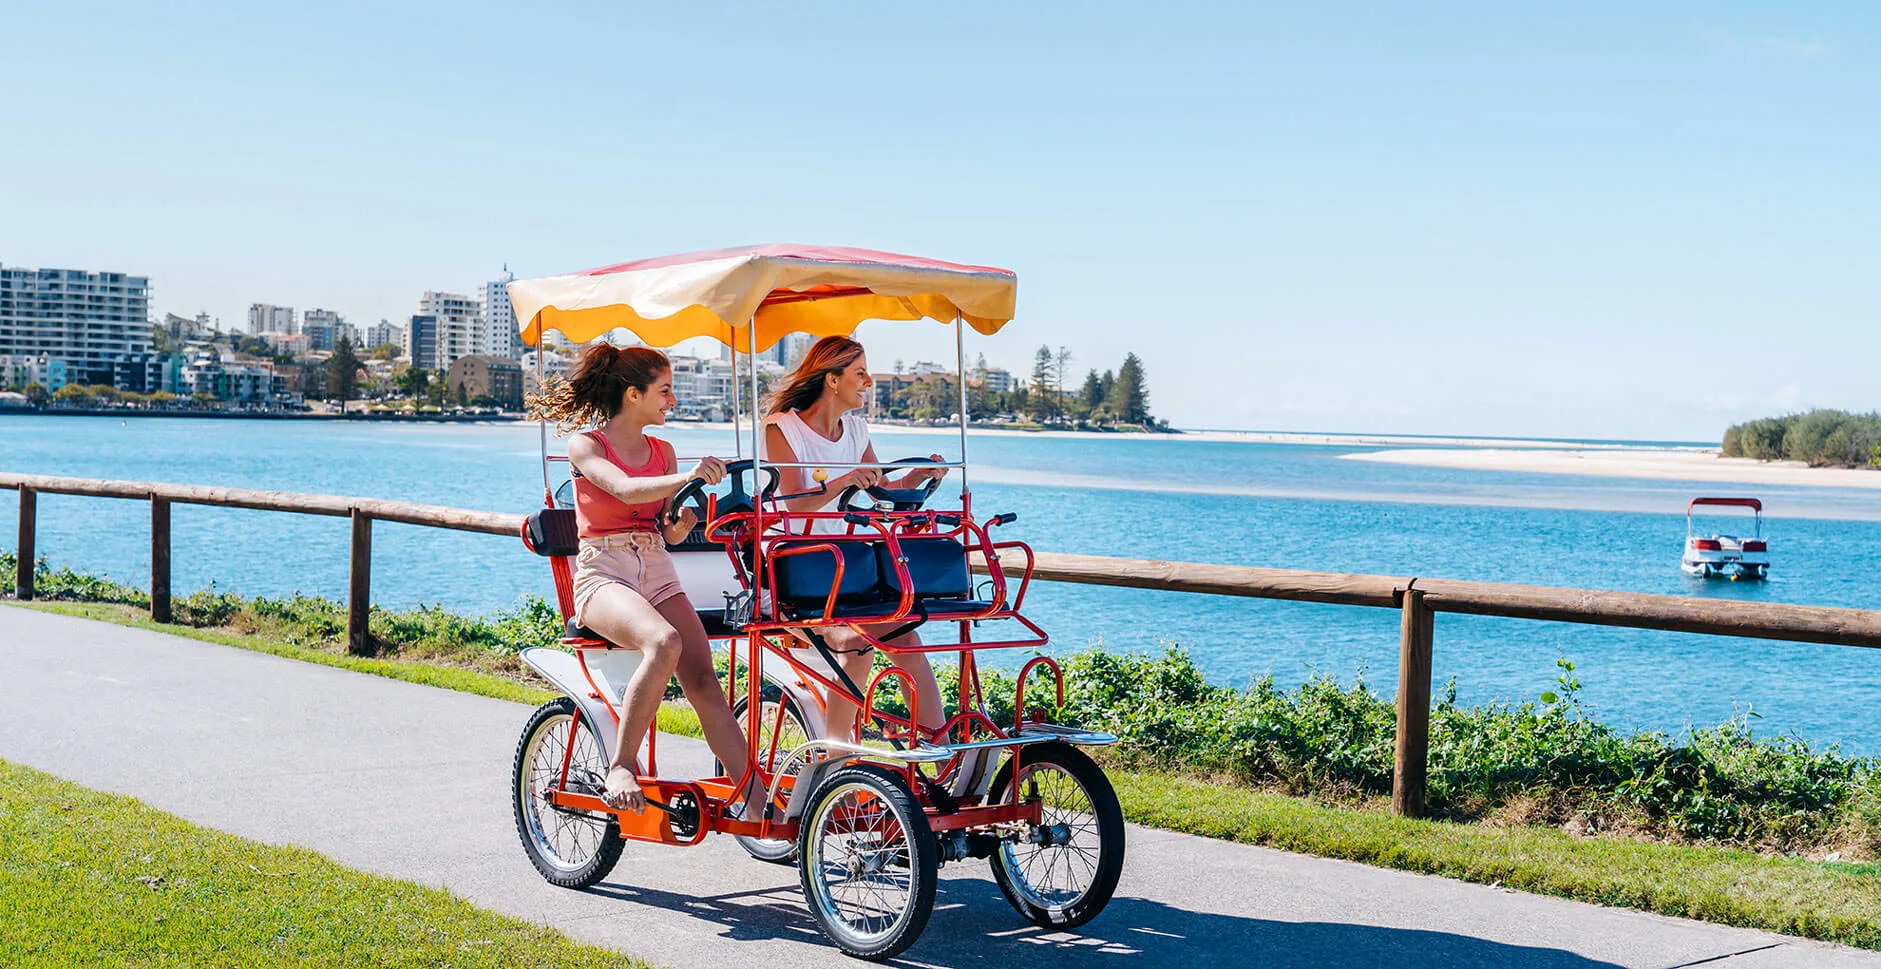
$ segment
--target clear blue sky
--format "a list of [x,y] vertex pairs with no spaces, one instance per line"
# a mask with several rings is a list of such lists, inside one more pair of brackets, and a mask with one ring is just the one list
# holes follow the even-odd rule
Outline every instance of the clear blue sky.
[[[1277,429],[1712,439],[1732,420],[1800,406],[1881,407],[1881,15],[1867,5],[1589,3],[1546,14],[1522,4],[1194,6],[1163,4],[546,4],[108,4],[14,0],[0,32],[0,81],[9,114],[0,135],[0,263],[148,273],[157,310],[241,320],[250,301],[329,307],[360,323],[409,315],[422,289],[469,290],[507,264],[520,275],[544,275],[650,255],[766,240],[858,245],[1014,268],[1021,278],[1020,319],[973,350],[1021,371],[1039,343],[1070,346],[1078,372],[1137,352],[1147,363],[1155,409],[1180,425]],[[876,365],[942,354],[939,330],[866,328]]]

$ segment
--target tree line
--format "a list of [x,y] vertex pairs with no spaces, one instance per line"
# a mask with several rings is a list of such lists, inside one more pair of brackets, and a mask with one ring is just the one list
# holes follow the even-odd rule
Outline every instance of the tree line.
[[1817,409],[1807,412],[1754,420],[1730,426],[1723,435],[1721,450],[1722,456],[1752,458],[1760,460],[1789,460],[1806,462],[1812,466],[1845,467],[1881,467],[1881,413],[1857,414],[1839,410]]
[[[1156,419],[1149,410],[1150,397],[1144,365],[1134,353],[1128,353],[1116,369],[1088,370],[1080,385],[1069,367],[1073,356],[1067,348],[1039,347],[1030,379],[1000,391],[992,390],[991,371],[982,354],[967,374],[967,408],[971,419],[982,420],[1005,417],[1039,422],[1101,427],[1134,426],[1152,430],[1167,429],[1167,422]],[[946,419],[959,410],[958,389],[950,376],[938,374],[912,374],[890,394],[888,416],[921,419]]]

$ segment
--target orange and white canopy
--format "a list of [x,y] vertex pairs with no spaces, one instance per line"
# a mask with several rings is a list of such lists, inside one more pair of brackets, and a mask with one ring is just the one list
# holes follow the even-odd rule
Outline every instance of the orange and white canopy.
[[787,245],[766,245],[653,258],[564,275],[510,282],[507,286],[524,344],[535,345],[546,330],[555,330],[573,342],[586,343],[616,328],[627,328],[648,345],[664,347],[695,337],[711,337],[741,350],[749,349],[753,325],[759,352],[771,347],[786,334],[848,335],[865,319],[962,321],[991,336],[1014,316],[1017,277],[1011,271],[852,248]]

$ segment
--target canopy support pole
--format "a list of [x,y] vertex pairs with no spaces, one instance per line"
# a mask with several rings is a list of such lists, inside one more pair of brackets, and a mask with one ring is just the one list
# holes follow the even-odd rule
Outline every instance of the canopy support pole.
[[959,413],[961,480],[963,501],[971,494],[968,485],[967,454],[967,434],[969,417],[966,372],[964,368],[964,321],[958,314],[954,321],[956,333],[956,356],[959,397]]

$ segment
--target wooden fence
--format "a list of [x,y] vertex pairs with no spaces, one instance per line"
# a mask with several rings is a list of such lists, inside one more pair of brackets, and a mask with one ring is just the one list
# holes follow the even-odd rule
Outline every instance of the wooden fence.
[[[1335,573],[1128,559],[1038,552],[1034,580],[1397,609],[1401,614],[1393,809],[1402,815],[1422,814],[1424,806],[1434,614],[1441,612],[1877,648],[1881,648],[1881,611],[1424,578]],[[344,517],[352,520],[348,637],[350,649],[361,653],[368,648],[372,523],[376,520],[516,537],[524,516],[375,499],[198,486],[0,473],[0,488],[19,491],[17,598],[32,599],[36,494],[47,493],[149,501],[151,512],[151,614],[156,621],[170,622],[170,505],[182,503]]]

